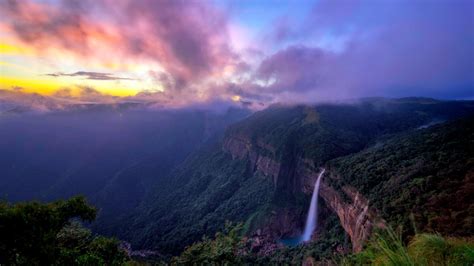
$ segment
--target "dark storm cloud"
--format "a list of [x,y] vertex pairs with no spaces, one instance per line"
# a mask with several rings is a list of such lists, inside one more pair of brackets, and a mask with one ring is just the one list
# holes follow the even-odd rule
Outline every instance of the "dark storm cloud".
[[85,79],[94,80],[134,80],[130,78],[121,77],[117,77],[110,73],[97,72],[79,71],[78,72],[70,73],[60,73],[62,72],[52,73],[46,74],[46,75],[54,77],[70,76],[71,77],[84,77]]

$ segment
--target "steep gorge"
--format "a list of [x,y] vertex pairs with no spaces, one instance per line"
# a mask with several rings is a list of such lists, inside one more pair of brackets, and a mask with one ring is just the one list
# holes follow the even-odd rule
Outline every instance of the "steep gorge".
[[[278,187],[280,183],[284,182],[289,190],[293,192],[311,195],[317,177],[319,173],[318,169],[312,164],[310,159],[298,157],[294,168],[288,171],[292,173],[291,180],[287,180],[288,166],[283,162],[269,156],[275,156],[274,149],[270,146],[258,141],[256,145],[252,145],[250,140],[231,136],[224,141],[223,150],[231,154],[233,159],[248,159],[254,171],[273,181],[274,186]],[[376,211],[369,205],[369,201],[353,187],[346,186],[341,192],[332,187],[323,179],[321,183],[320,192],[320,197],[324,199],[325,203],[339,218],[341,225],[349,236],[352,243],[353,251],[357,252],[362,250],[364,243],[370,236],[374,227],[383,227],[385,223],[376,213]],[[272,228],[273,230],[284,231],[284,228]],[[284,223],[281,226],[287,227],[290,224]],[[284,211],[288,217],[287,210]],[[331,176],[331,173],[325,176]]]
[[[373,147],[378,147],[395,136],[410,134],[428,129],[417,130],[420,126],[441,118],[447,121],[473,112],[473,105],[468,102],[432,102],[428,103],[402,99],[397,100],[375,100],[343,105],[291,106],[277,106],[266,109],[228,127],[222,140],[197,152],[188,159],[148,195],[135,214],[124,222],[130,230],[125,229],[122,238],[129,240],[135,248],[156,249],[165,254],[178,254],[185,246],[200,240],[203,235],[211,236],[223,229],[226,221],[242,222],[248,236],[271,241],[301,235],[315,181],[321,167],[328,169],[321,184],[321,225],[313,235],[313,239],[327,240],[324,249],[334,253],[347,248],[344,232],[349,236],[354,250],[359,251],[374,229],[385,224],[381,217],[392,223],[394,217],[408,217],[409,213],[393,213],[402,207],[394,195],[392,202],[387,204],[385,195],[393,194],[389,190],[374,194],[366,188],[374,188],[379,192],[378,177],[388,178],[387,187],[394,181],[405,183],[406,179],[391,179],[391,175],[384,175],[384,160],[376,170],[364,156],[354,157],[359,160],[352,163],[351,155],[362,154]],[[423,156],[398,167],[397,158],[391,163],[395,170],[413,162],[415,167],[424,160]],[[423,189],[431,178],[422,181],[415,177],[413,191]],[[354,177],[350,169],[367,171]],[[333,164],[341,157],[344,161],[343,168]],[[391,152],[381,151],[374,157],[382,158]],[[450,150],[445,150],[437,156],[442,160]],[[412,190],[402,190],[400,198]],[[415,215],[423,213],[415,209]],[[414,154],[420,153],[415,146]]]
[[[227,137],[223,147],[224,151],[230,153],[234,159],[249,160],[256,174],[272,180],[274,188],[278,191],[282,188],[296,197],[300,194],[311,195],[317,175],[320,171],[319,167],[323,166],[329,170],[322,180],[319,193],[326,206],[338,216],[340,224],[351,239],[353,251],[357,252],[361,250],[375,228],[386,228],[389,224],[393,227],[402,226],[404,234],[412,234],[417,230],[441,232],[446,235],[467,236],[472,232],[471,218],[474,202],[470,196],[474,192],[472,184],[474,168],[472,159],[473,149],[473,116],[422,129],[414,129],[384,140],[361,151],[347,156],[338,157],[318,166],[315,160],[298,156],[302,152],[293,152],[298,155],[291,160],[281,155],[271,145],[258,141],[253,142],[249,139]],[[285,214],[285,220],[292,223],[278,223],[282,228],[275,227],[275,222],[271,221],[273,231],[294,235],[302,224],[294,221],[302,219],[300,213],[281,209]],[[449,206],[448,202],[456,202],[456,206]],[[279,219],[278,209],[274,219]],[[293,227],[293,231],[286,228]]]
[[[353,188],[347,186],[344,191],[345,195],[341,195],[341,193],[337,191],[326,183],[322,183],[320,189],[320,194],[328,206],[336,213],[339,218],[341,225],[350,237],[352,243],[353,251],[357,252],[361,251],[365,242],[369,239],[374,228],[377,227],[381,228],[385,226],[385,222],[377,215],[375,210],[369,205],[369,201],[359,192]],[[350,199],[347,201],[343,199],[347,197],[346,196]]]

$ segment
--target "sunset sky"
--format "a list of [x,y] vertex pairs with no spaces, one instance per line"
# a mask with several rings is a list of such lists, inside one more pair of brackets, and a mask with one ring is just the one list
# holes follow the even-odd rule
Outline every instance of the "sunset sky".
[[0,1],[0,89],[29,93],[34,92],[55,97],[78,98],[91,95],[99,100],[104,97],[115,96],[152,100],[175,106],[184,106],[195,103],[238,102],[248,105],[263,105],[275,102],[311,102],[372,96],[423,96],[454,99],[473,99],[474,92],[474,1],[452,1],[418,0],[411,1],[305,0],[286,1],[214,0],[185,1],[125,0],[38,0]]

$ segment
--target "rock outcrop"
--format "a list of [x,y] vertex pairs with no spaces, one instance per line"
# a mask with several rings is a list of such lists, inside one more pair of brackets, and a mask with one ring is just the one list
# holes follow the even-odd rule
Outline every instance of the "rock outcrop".
[[274,159],[276,155],[275,156],[275,151],[271,146],[263,144],[262,142],[257,142],[257,144],[253,144],[250,140],[244,137],[231,136],[231,137],[226,138],[223,144],[223,150],[230,153],[233,159],[247,159],[249,160],[254,172],[257,171],[261,173],[265,176],[272,179],[275,185],[277,184],[280,171],[282,167],[281,163]]
[[229,136],[224,140],[223,147],[223,151],[230,153],[233,159],[248,159],[252,168],[253,172],[258,173],[272,181],[276,188],[281,188],[290,193],[300,193],[304,192],[303,187],[312,177],[316,169],[310,160],[297,156],[291,160],[285,159],[281,159],[282,155],[277,153],[275,148],[261,141],[254,143],[248,138],[240,136]]
[[[225,140],[223,146],[224,151],[230,153],[233,159],[245,159],[249,160],[253,171],[261,174],[265,177],[271,179],[276,187],[283,187],[287,192],[311,194],[313,190],[314,184],[320,170],[313,164],[312,160],[300,157],[292,158],[291,162],[284,160],[278,159],[274,148],[260,141],[254,142],[244,137],[234,136],[228,136]],[[353,251],[357,252],[361,251],[365,242],[367,241],[375,227],[383,227],[385,223],[369,205],[368,200],[353,187],[346,186],[339,191],[331,187],[323,178],[320,189],[320,197],[323,198],[329,208],[336,213],[339,218],[341,225],[350,237],[352,243]],[[290,217],[287,210],[282,210],[282,212],[271,216],[282,218],[282,222],[285,226],[278,226],[274,219],[270,219],[268,228],[270,228],[279,234],[286,234],[297,231],[293,228],[288,230],[288,225],[298,225],[295,221],[295,217]]]
[[[341,191],[337,190],[329,185],[326,179],[328,175],[326,175],[322,180],[319,194],[329,208],[336,213],[339,218],[341,225],[350,237],[352,243],[353,251],[358,252],[362,250],[365,242],[369,239],[374,228],[382,228],[386,226],[384,220],[379,217],[374,209],[370,207],[369,201],[353,187],[348,186],[344,186]],[[315,181],[318,173],[311,169],[305,168],[305,170],[300,170],[300,177],[302,180],[302,189],[304,193],[308,194],[312,193]]]
[[341,224],[344,229],[351,238],[352,246],[354,252],[360,252],[363,248],[364,244],[371,235],[373,229],[377,227],[381,228],[385,226],[385,223],[369,205],[368,200],[354,188],[347,186],[343,188],[343,192],[349,199],[349,201],[345,201],[342,195],[326,183],[322,182],[320,189],[320,196],[324,199],[326,203],[338,216]]
[[276,212],[272,212],[269,216],[267,223],[263,229],[262,232],[267,235],[272,236],[273,239],[280,239],[284,237],[297,235],[301,234],[301,230],[304,226],[304,223],[302,223],[300,217],[305,214],[303,213],[291,208],[282,208]]

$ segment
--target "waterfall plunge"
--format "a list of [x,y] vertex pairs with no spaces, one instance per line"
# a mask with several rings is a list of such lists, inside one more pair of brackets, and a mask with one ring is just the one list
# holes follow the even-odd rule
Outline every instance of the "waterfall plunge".
[[318,198],[320,183],[322,177],[326,169],[322,169],[322,170],[318,176],[314,188],[311,200],[310,207],[307,218],[304,232],[302,236],[302,241],[305,242],[309,241],[311,238],[311,236],[317,225],[317,216]]

